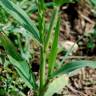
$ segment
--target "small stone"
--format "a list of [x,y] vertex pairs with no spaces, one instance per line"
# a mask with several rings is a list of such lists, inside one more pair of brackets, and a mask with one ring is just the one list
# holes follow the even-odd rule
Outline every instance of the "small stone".
[[64,47],[65,51],[69,51],[72,47],[72,49],[71,53],[75,53],[78,49],[78,47],[77,43],[76,43],[72,41],[66,41],[62,43],[62,47]]

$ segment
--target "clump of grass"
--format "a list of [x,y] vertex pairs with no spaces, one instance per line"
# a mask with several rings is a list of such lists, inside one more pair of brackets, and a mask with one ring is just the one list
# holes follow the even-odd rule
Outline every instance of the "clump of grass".
[[[0,5],[15,19],[29,32],[28,34],[30,33],[36,42],[38,42],[38,43],[40,47],[40,68],[39,75],[40,77],[39,84],[37,84],[35,78],[34,74],[29,66],[29,65],[23,57],[18,53],[16,49],[12,43],[3,31],[0,34],[0,40],[2,45],[5,49],[8,55],[8,57],[11,63],[17,71],[28,87],[34,91],[35,96],[51,96],[55,93],[61,90],[64,86],[68,84],[68,74],[73,71],[80,68],[87,66],[94,68],[96,68],[96,61],[92,61],[84,60],[69,62],[69,63],[64,65],[59,69],[55,71],[54,72],[54,68],[56,64],[56,59],[58,48],[58,41],[60,29],[60,23],[61,19],[60,18],[60,14],[59,10],[61,5],[65,3],[69,3],[73,1],[71,0],[54,0],[53,5],[53,11],[52,16],[49,23],[49,28],[47,34],[45,31],[45,12],[46,8],[44,0],[37,0],[37,2],[38,8],[37,6],[38,12],[38,29],[37,27],[34,23],[22,9],[11,1],[7,0],[0,0]],[[53,41],[52,43],[50,52],[47,52],[48,51],[49,43],[51,39],[51,35],[54,30],[54,34]],[[70,52],[72,50],[70,49],[67,54],[61,62],[63,63],[66,58]],[[46,76],[45,72],[46,74],[46,64],[48,63],[48,72]],[[49,55],[47,54],[49,53]],[[47,61],[48,58],[48,62]]]

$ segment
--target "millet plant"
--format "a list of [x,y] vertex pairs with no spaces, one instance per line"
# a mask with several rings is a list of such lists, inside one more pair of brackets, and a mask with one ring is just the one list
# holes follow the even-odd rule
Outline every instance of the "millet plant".
[[[16,70],[22,79],[29,88],[33,90],[34,94],[34,96],[51,96],[55,93],[58,93],[64,86],[68,84],[68,79],[69,73],[77,69],[88,66],[94,68],[96,68],[96,61],[90,61],[86,60],[74,61],[70,62],[67,64],[63,64],[69,52],[66,54],[62,62],[62,67],[55,71],[57,53],[58,51],[58,41],[60,29],[60,20],[61,22],[60,15],[60,6],[65,3],[69,3],[73,1],[71,0],[53,0],[53,10],[52,15],[50,20],[49,25],[47,32],[46,33],[45,14],[46,8],[47,8],[45,3],[44,0],[36,0],[38,12],[38,23],[36,27],[36,25],[28,16],[25,11],[21,9],[18,5],[14,4],[11,0],[0,0],[0,5],[3,8],[15,19],[29,32],[27,33],[32,35],[32,36],[39,45],[40,49],[40,62],[39,79],[39,83],[37,83],[33,72],[32,71],[29,65],[23,57],[17,51],[17,50],[14,45],[7,36],[6,33],[7,32],[0,32],[0,42],[6,51],[8,56],[9,60]],[[49,48],[49,45],[51,38],[52,40],[51,35],[54,34],[51,46],[50,50]],[[48,66],[48,71],[46,68],[46,63]]]

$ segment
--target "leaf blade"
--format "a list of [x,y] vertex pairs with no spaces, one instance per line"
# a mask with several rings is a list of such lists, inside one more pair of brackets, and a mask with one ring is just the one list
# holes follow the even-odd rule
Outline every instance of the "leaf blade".
[[52,77],[62,74],[69,74],[71,72],[77,70],[75,69],[80,69],[84,67],[89,67],[96,68],[96,61],[85,60],[82,60],[78,61],[74,61],[64,65],[64,66],[55,72],[53,73]]
[[56,26],[54,38],[51,51],[49,55],[48,64],[48,75],[50,76],[52,74],[55,64],[57,53],[58,49],[58,45],[59,33],[60,29],[59,31],[60,27],[60,17],[58,17],[57,24]]
[[57,21],[58,13],[59,8],[57,7],[58,8],[54,8],[50,22],[50,23],[47,35],[45,41],[45,48],[47,49],[49,43],[50,37],[55,25],[56,21]]
[[47,90],[44,95],[45,96],[53,96],[54,92],[55,93],[61,92],[63,88],[67,85],[68,85],[68,82],[69,80],[67,75],[61,75],[63,76],[59,76],[59,77],[54,79],[53,81],[49,83]]
[[11,16],[15,19],[27,30],[32,34],[37,41],[39,41],[40,44],[40,41],[39,32],[37,28],[30,18],[28,16],[20,7],[9,0],[0,0],[0,4]]
[[29,66],[26,62],[19,54],[20,53],[17,53],[16,49],[12,43],[5,34],[1,32],[0,35],[0,40],[2,45],[8,54],[8,57],[10,61],[13,65],[17,71],[24,81],[27,86],[32,89],[36,89],[37,87],[35,80],[35,79],[32,72],[31,71]]

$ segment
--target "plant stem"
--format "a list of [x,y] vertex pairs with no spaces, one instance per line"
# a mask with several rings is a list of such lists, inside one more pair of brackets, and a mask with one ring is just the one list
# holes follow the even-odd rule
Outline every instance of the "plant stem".
[[41,56],[41,61],[40,65],[41,63],[40,68],[40,91],[39,89],[40,93],[39,91],[40,96],[43,96],[43,91],[45,84],[45,70],[46,58],[46,53],[44,52],[44,48],[41,48],[41,54],[40,52]]
[[45,34],[45,23],[44,10],[44,0],[40,0],[42,1],[38,0],[38,4],[39,8],[38,10],[39,16],[39,26],[40,38],[42,45],[40,48],[40,85],[39,92],[39,96],[43,96],[43,92],[45,92],[43,90],[46,82],[45,75],[45,71],[46,57],[45,49],[44,45],[45,41],[44,42]]
[[[39,91],[40,95],[40,96],[44,96],[42,94],[43,88],[45,84],[45,69],[46,59],[46,55],[44,46],[43,46],[42,47],[41,45],[40,52],[40,93]],[[44,31],[42,27],[42,33],[40,37],[41,37],[41,39],[42,45],[45,45],[44,44],[44,40],[43,31]]]

